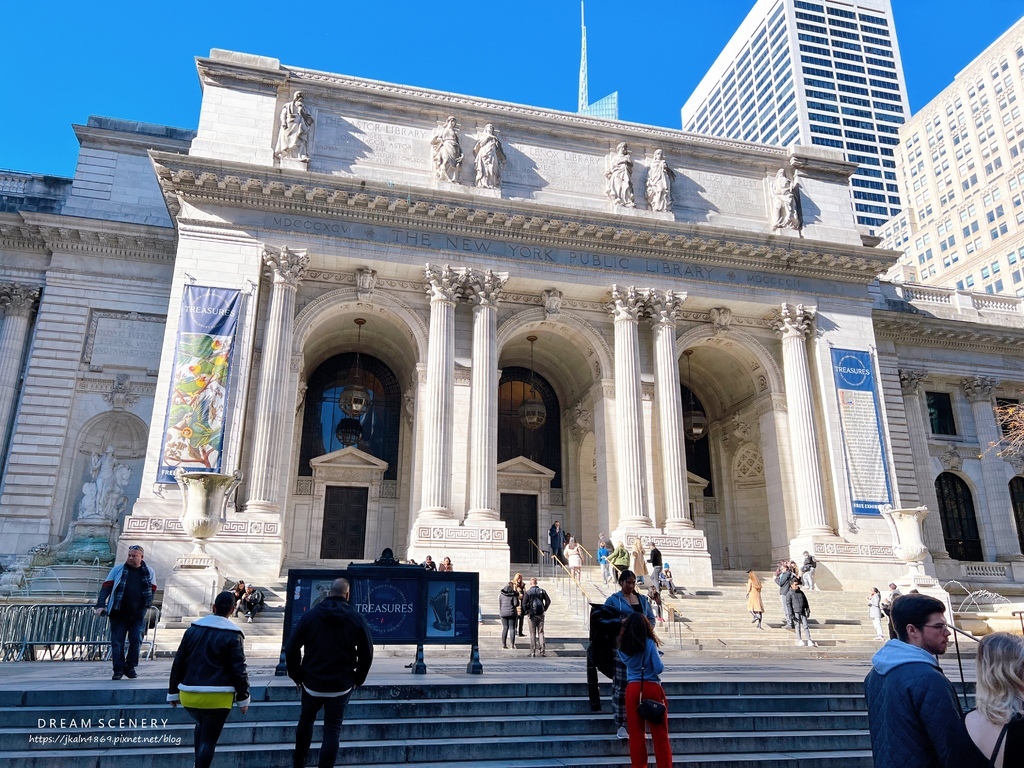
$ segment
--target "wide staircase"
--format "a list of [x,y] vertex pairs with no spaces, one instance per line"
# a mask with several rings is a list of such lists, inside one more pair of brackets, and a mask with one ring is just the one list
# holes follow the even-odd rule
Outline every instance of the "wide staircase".
[[[685,593],[672,598],[663,590],[663,620],[656,628],[670,657],[836,657],[869,658],[882,643],[874,640],[874,631],[867,615],[866,594],[816,590],[807,594],[812,614],[808,624],[816,647],[796,647],[794,632],[782,629],[782,610],[771,572],[759,573],[763,583],[764,620],[760,631],[752,623],[746,608],[746,574],[738,571],[717,571],[714,575],[715,587],[685,588]],[[528,581],[535,575],[553,600],[545,621],[547,653],[553,656],[585,656],[588,637],[586,618],[588,602],[602,603],[618,586],[604,585],[599,566],[584,566],[579,590],[571,586],[563,571],[544,566],[520,564],[511,567]],[[268,608],[247,625],[243,616],[235,619],[244,630],[247,655],[253,658],[277,658],[281,648],[286,580],[256,585],[266,593]],[[501,622],[498,613],[498,593],[508,580],[488,580],[482,577],[480,584],[482,622],[479,626],[480,652],[488,658],[522,656],[529,652],[529,627],[524,627],[525,636],[516,639],[516,650],[501,648]],[[184,631],[196,617],[186,617],[182,622],[166,624],[158,630],[156,656],[172,656]],[[469,657],[467,646],[427,646],[427,664],[431,658]],[[376,649],[380,655],[413,657],[413,649],[407,646],[383,646]]]
[[[347,708],[338,763],[351,766],[405,766],[505,768],[532,766],[628,766],[628,743],[615,738],[606,684],[602,684],[603,714],[591,712],[579,669],[562,669],[568,680],[558,678],[565,661],[551,663],[551,680],[535,675],[533,681],[487,682],[368,685],[358,690]],[[706,768],[867,768],[872,764],[861,683],[789,681],[667,682],[670,705],[669,728],[675,764]],[[168,768],[191,764],[192,723],[183,711],[166,706],[163,688],[102,688],[90,690],[44,691],[0,691],[0,763],[25,768],[117,768],[129,764]],[[289,766],[299,708],[294,687],[277,681],[252,687],[253,701],[247,717],[234,710],[220,739],[215,764],[221,768],[268,768]],[[66,720],[50,728],[47,719],[56,716]],[[313,739],[315,748],[322,734],[318,723]]]

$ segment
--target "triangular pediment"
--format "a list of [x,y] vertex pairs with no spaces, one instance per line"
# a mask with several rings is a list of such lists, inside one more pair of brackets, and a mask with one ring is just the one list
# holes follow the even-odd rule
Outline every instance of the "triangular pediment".
[[374,469],[382,471],[387,469],[389,463],[351,446],[314,458],[309,462],[314,469],[339,468]]
[[687,471],[687,485],[695,485],[702,489],[708,487],[709,481],[691,472]]
[[550,480],[554,478],[555,472],[523,456],[519,456],[501,463],[497,467],[498,474],[511,474],[523,476],[542,477]]

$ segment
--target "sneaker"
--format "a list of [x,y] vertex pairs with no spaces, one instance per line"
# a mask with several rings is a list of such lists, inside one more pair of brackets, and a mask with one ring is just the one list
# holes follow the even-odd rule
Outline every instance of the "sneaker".
[[137,671],[133,669],[131,670],[125,670],[124,676],[129,679],[136,679],[138,676]]
[[798,639],[795,643],[796,646],[804,646],[804,641]]
[[806,643],[807,648],[808,647],[818,647],[818,644],[810,640],[809,639]]
[[628,740],[628,732],[624,726],[620,726],[617,730],[617,738],[621,740]]
[[873,639],[878,640],[884,640],[884,638],[882,635],[878,635]]
[[251,616],[248,616],[246,620],[248,624],[252,624],[253,622],[253,620]]
[[113,673],[111,680],[120,680],[124,677],[122,673]]

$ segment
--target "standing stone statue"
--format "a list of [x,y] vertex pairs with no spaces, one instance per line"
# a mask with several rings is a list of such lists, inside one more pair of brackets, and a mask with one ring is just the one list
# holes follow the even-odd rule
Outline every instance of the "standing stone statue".
[[791,180],[786,175],[785,170],[780,168],[771,183],[772,205],[772,222],[773,230],[788,228],[798,230],[802,229],[802,223],[797,200],[798,183],[795,177]]
[[113,446],[108,445],[103,454],[93,454],[91,461],[91,473],[94,481],[83,484],[82,489],[83,498],[78,505],[78,519],[97,518],[116,520],[126,505],[124,490],[130,481],[133,473],[132,468],[126,464],[116,461]]
[[610,158],[608,168],[605,173],[607,196],[619,206],[635,208],[635,197],[632,186],[632,176],[633,164],[626,142],[619,142],[615,154]]
[[473,149],[475,158],[476,186],[494,189],[501,188],[501,172],[506,162],[506,158],[502,145],[491,124],[486,124],[484,128],[484,135],[478,140]]
[[458,137],[456,120],[454,116],[449,116],[443,124],[437,126],[430,141],[432,152],[432,159],[435,177],[439,180],[458,183],[458,172],[463,161],[463,154]]
[[312,114],[304,107],[302,91],[297,91],[294,95],[292,101],[284,106],[280,113],[280,127],[275,154],[276,158],[286,158],[304,161],[308,161],[308,143],[310,131],[313,124]]
[[649,207],[652,211],[663,212],[671,212],[672,202],[671,188],[676,174],[668,165],[664,159],[662,149],[657,149],[649,167],[646,183],[646,196]]

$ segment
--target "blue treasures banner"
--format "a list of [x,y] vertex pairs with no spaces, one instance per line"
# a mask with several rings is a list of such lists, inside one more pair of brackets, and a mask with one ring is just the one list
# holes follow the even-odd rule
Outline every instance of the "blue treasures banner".
[[882,506],[891,503],[892,495],[876,389],[876,383],[870,352],[832,349],[832,360],[853,510],[857,515],[878,515]]
[[228,385],[242,292],[238,290],[190,285],[184,288],[169,402],[156,481],[160,483],[174,483],[174,472],[179,466],[188,471],[220,471],[224,435],[223,431],[228,399]]

